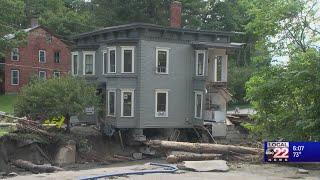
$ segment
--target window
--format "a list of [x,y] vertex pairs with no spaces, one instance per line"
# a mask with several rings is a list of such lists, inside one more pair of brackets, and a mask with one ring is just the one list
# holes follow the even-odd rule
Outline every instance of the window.
[[19,85],[19,70],[11,70],[11,85]]
[[85,52],[83,53],[84,59],[83,63],[84,71],[83,69],[84,75],[94,75],[95,73],[95,53],[93,52]]
[[196,76],[204,76],[205,58],[205,51],[196,51]]
[[78,52],[72,52],[72,74],[74,75],[78,75]]
[[116,91],[114,90],[109,90],[108,93],[108,116],[115,116],[115,111],[116,103],[115,105],[116,99]]
[[107,51],[103,51],[103,74],[107,74],[108,63],[107,62],[108,57],[107,56]]
[[114,48],[108,48],[109,55],[108,58],[108,73],[116,73],[116,49]]
[[134,73],[134,47],[121,47],[122,49],[121,57],[122,61],[121,64],[122,62],[122,73]]
[[157,48],[156,51],[156,72],[160,74],[168,74],[169,66],[169,49],[167,48]]
[[201,119],[202,117],[202,109],[203,93],[200,91],[196,91],[195,94],[195,115],[194,113],[195,118],[197,118]]
[[56,51],[55,53],[54,51],[54,62],[56,63],[60,63],[60,51]]
[[155,117],[168,117],[168,90],[156,90],[155,93]]
[[59,78],[61,74],[59,71],[54,71],[53,74],[54,79],[55,78]]
[[39,71],[39,79],[45,80],[46,78],[46,71]]
[[216,56],[215,59],[216,71],[215,78],[216,76],[215,80],[219,82],[223,81],[222,80],[222,72],[223,74],[222,69],[222,65],[223,67],[222,62],[223,64],[222,60],[222,56]]
[[11,60],[14,61],[19,61],[19,49],[17,48],[13,48],[11,54]]
[[47,43],[51,43],[52,41],[52,35],[50,33],[46,33],[46,39]]
[[132,89],[127,90],[123,89],[125,90],[121,90],[121,116],[124,117],[134,117],[134,90]]
[[46,51],[44,50],[39,50],[39,62],[44,63],[46,62]]

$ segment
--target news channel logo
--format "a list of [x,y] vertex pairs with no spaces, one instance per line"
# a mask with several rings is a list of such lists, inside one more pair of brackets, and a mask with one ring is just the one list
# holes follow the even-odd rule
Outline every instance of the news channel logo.
[[267,142],[265,148],[265,161],[268,162],[288,162],[289,158],[289,142]]

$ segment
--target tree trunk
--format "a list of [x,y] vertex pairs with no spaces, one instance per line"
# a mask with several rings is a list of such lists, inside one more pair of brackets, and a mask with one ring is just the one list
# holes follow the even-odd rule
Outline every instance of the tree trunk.
[[32,163],[28,161],[24,161],[24,160],[19,159],[14,161],[13,160],[13,164],[18,167],[30,171],[34,173],[52,172],[57,171],[61,171],[64,169],[55,166],[47,165],[37,165]]
[[65,122],[67,126],[66,128],[66,132],[69,133],[70,133],[70,116],[71,115],[67,114],[65,116]]
[[166,159],[168,163],[176,163],[184,161],[194,161],[209,160],[213,160],[220,159],[222,155],[220,154],[201,154],[188,152],[176,151],[172,151],[168,157],[167,155],[167,159]]
[[150,140],[147,144],[153,147],[155,147],[173,150],[177,150],[190,152],[201,153],[208,153],[229,154],[260,154],[262,151],[262,149],[246,147],[242,146],[227,145],[217,144],[197,143],[180,142],[168,141],[154,140]]

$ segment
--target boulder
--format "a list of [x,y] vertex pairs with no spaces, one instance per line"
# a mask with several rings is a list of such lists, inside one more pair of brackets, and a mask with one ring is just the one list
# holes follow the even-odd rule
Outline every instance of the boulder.
[[75,163],[76,155],[76,144],[75,142],[70,140],[66,145],[60,147],[57,152],[55,158],[54,163],[60,166],[64,165],[71,164]]

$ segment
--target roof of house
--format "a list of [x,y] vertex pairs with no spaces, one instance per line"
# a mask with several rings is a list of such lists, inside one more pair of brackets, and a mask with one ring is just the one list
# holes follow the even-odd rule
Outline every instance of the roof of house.
[[[49,33],[53,36],[54,36],[64,42],[65,44],[70,45],[72,44],[72,42],[64,37],[62,36],[57,35],[54,33],[48,28],[44,26],[40,25],[30,28],[28,28],[21,30],[27,33],[39,28],[41,28],[48,32]],[[8,34],[4,36],[5,39],[10,40],[14,38],[15,38],[15,34]]]
[[185,33],[189,33],[215,35],[228,35],[245,34],[242,32],[238,32],[230,31],[232,32],[224,31],[220,31],[202,30],[196,29],[182,28],[178,28],[162,26],[148,23],[129,23],[131,24],[126,24],[122,25],[107,27],[88,32],[79,34],[75,36],[72,37],[72,39],[77,39],[83,37],[95,35],[107,32],[117,31],[122,30],[126,30],[140,28],[152,29],[168,31],[175,32]]

